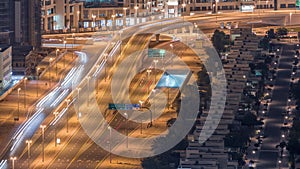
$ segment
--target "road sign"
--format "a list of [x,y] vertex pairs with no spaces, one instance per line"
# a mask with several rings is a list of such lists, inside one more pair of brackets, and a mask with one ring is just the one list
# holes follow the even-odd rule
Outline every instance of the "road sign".
[[164,49],[148,49],[148,57],[164,57],[166,52]]
[[108,108],[108,109],[113,110],[118,110],[116,109],[121,110],[136,110],[140,109],[140,105],[138,104],[117,104],[109,103]]

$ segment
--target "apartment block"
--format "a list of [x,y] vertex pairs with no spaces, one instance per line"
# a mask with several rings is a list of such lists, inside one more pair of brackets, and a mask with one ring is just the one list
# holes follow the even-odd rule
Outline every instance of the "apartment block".
[[10,83],[12,79],[11,80],[12,72],[12,47],[10,46],[4,45],[0,45],[0,89],[6,88]]
[[[229,54],[228,55],[226,64],[224,64],[224,68],[227,81],[227,92],[225,108],[220,121],[217,125],[216,129],[212,128],[211,131],[207,130],[208,132],[214,132],[212,136],[202,144],[199,143],[199,139],[200,133],[204,131],[203,128],[204,124],[210,124],[210,126],[216,125],[214,120],[218,115],[210,115],[211,117],[207,119],[209,111],[208,110],[204,110],[199,118],[194,131],[193,134],[188,136],[189,143],[187,148],[184,153],[181,154],[180,164],[178,168],[203,169],[234,169],[238,168],[238,163],[236,160],[232,160],[229,154],[233,150],[224,146],[224,137],[231,132],[229,128],[230,125],[241,125],[237,120],[236,122],[236,117],[240,115],[239,112],[240,107],[244,104],[246,97],[243,92],[248,88],[247,83],[253,79],[250,72],[249,63],[252,63],[255,58],[255,53],[258,49],[258,44],[259,38],[255,36],[250,28],[241,28],[239,29],[235,29],[231,31],[231,35],[235,37],[234,43]],[[210,111],[218,110],[218,103],[213,106],[210,106]]]

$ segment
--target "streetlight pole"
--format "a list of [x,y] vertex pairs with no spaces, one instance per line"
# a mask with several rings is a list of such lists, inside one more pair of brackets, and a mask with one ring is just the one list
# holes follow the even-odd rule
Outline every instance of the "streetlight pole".
[[151,2],[149,0],[147,3],[147,16],[149,16],[149,12],[151,15]]
[[170,93],[169,95],[170,86],[169,88],[170,75],[167,75],[166,84],[167,82],[168,93],[168,97],[167,101],[168,109],[169,111],[170,103],[170,95],[169,97]]
[[183,23],[184,21],[184,15],[186,4],[184,2],[182,5],[183,9],[182,13],[183,19]]
[[87,84],[88,90],[87,88],[88,93],[87,104],[88,107],[89,105],[90,91],[90,76],[85,77],[87,78]]
[[[68,110],[67,111],[66,114],[67,121],[66,119],[67,127],[67,134],[68,132],[68,117],[69,119],[68,114]],[[71,99],[66,99],[68,100],[65,100],[67,104],[67,109],[68,109],[70,100]]]
[[76,88],[77,92],[77,98],[79,101],[80,96],[80,92],[81,88],[79,87]]
[[142,134],[142,131],[143,127],[142,129],[143,125],[143,120],[141,118],[141,124],[140,128],[141,126],[140,134]]
[[115,24],[115,18],[116,16],[114,14],[110,17],[112,17],[112,26],[113,34],[114,36]]
[[72,46],[72,60],[74,57],[74,51],[75,37],[75,33],[72,33],[72,37],[73,41]]
[[55,64],[56,68],[56,78],[58,74],[57,61],[58,63],[58,55],[59,49],[56,49],[56,57],[55,62],[56,66]]
[[14,156],[15,157],[10,157],[10,159],[12,162],[12,169],[14,169],[15,164],[15,160],[18,158]]
[[[57,136],[56,125],[54,124],[55,125],[54,128],[54,134],[55,148],[57,145]],[[55,112],[53,113],[55,117],[56,120],[58,113],[59,115],[59,112]]]
[[128,148],[128,114],[126,113],[124,113],[126,120],[126,124],[125,122],[126,128],[126,140],[127,144],[126,142],[126,148]]
[[79,24],[80,18],[79,19],[80,15],[80,11],[77,11],[77,23],[78,21],[77,25],[78,29],[78,32],[80,32],[80,22]]
[[95,31],[95,21],[96,15],[92,14],[93,23],[92,28],[93,26],[93,31]]
[[172,44],[170,44],[170,46],[172,50],[172,57],[174,54],[174,45]]
[[121,39],[123,31],[124,30],[120,30],[119,32],[119,36],[120,46],[120,53],[121,55],[122,47],[122,37]]
[[137,11],[139,7],[137,6],[134,7],[135,11],[135,15],[134,13],[135,17],[135,24],[137,24],[137,18],[138,16]]
[[[64,43],[65,51],[67,51],[66,45],[67,41],[62,42]],[[67,56],[64,56],[64,67],[66,67],[65,62],[66,62],[66,58],[65,57]]]
[[108,54],[106,53],[104,54],[106,62],[105,63],[105,76],[104,79],[106,83],[107,75],[107,66],[108,62],[107,58]]
[[289,25],[291,25],[292,13],[291,11],[289,15],[290,17],[290,21],[289,19],[290,23]]
[[154,70],[155,80],[154,78],[155,81],[154,81],[156,85],[156,77],[157,72],[156,68],[158,61],[156,58],[154,61]]
[[42,131],[42,162],[44,162],[45,158],[44,144],[45,137],[44,134],[46,126],[47,125],[40,125],[40,127]]
[[[154,108],[154,112],[156,112],[155,102],[156,90],[154,89],[152,90],[154,94],[153,101]],[[153,123],[152,120],[153,122],[152,117],[152,112],[150,109],[150,125],[151,127]]]
[[[147,69],[147,73],[148,81],[150,80],[150,74],[152,70],[151,69]],[[147,95],[149,95],[149,90],[150,86],[148,86],[147,89]]]
[[37,68],[36,72],[37,80],[36,84],[37,96],[38,98],[38,86],[39,76],[39,72],[40,68]]
[[28,79],[26,76],[24,79],[24,108],[26,108],[26,96],[27,84],[26,84]]
[[17,93],[18,91],[18,118],[19,120],[20,113],[20,109],[19,106],[20,108],[19,103],[20,92],[21,88],[18,88]]
[[108,125],[109,135],[109,144],[110,158],[110,163],[112,163],[112,158],[111,145],[111,137],[112,133],[111,132],[112,128],[109,126]]
[[49,71],[48,69],[49,77],[49,87],[51,87],[51,80],[52,82],[51,77],[51,63],[53,60],[53,58],[50,58],[49,61]]
[[127,12],[126,13],[127,9],[125,6],[123,9],[123,27],[126,27],[127,26],[126,22],[126,18]]
[[30,148],[32,141],[33,140],[26,140],[27,147],[28,155],[28,163],[29,165],[30,153]]
[[79,87],[76,88],[77,92],[77,98],[78,112],[77,119],[79,119],[80,107],[79,103],[81,102],[79,100],[80,96],[80,92],[81,88]]

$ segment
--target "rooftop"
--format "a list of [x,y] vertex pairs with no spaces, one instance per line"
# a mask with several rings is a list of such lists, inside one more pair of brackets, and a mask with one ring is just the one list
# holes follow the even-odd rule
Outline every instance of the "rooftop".
[[8,45],[3,45],[5,44],[1,45],[0,43],[0,52],[3,52],[11,46]]

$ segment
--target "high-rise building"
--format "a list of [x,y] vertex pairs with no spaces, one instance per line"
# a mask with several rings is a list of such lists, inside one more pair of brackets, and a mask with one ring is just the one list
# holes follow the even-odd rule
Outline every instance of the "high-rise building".
[[0,3],[0,43],[17,45],[26,46],[40,47],[41,43],[41,32],[40,34],[41,29],[40,25],[41,17],[41,12],[40,0],[1,0]]
[[19,0],[15,0],[15,14],[15,26],[14,24],[15,43],[22,46],[32,46],[38,49],[41,45],[41,9],[40,0],[29,0],[25,1]]
[[13,27],[14,29],[14,10],[11,9],[14,9],[14,4],[12,0],[1,0],[0,3],[0,43],[3,44],[12,44],[14,40]]
[[0,44],[8,45],[12,45],[12,64],[13,70],[21,70],[13,73],[22,74],[25,69],[25,59],[26,55],[31,51],[27,49],[41,48],[41,5],[40,0],[0,0]]

